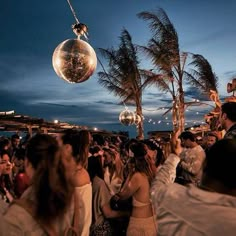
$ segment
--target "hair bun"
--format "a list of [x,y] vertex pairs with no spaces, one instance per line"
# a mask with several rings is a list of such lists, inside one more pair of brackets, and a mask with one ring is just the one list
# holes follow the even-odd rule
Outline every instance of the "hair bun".
[[130,149],[133,153],[135,158],[143,157],[146,156],[147,152],[147,150],[144,144],[140,142],[138,143],[132,144],[130,147]]

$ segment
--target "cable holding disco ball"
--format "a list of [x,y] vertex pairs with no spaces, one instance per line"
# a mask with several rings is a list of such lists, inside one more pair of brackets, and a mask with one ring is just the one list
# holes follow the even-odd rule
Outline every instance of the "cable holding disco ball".
[[76,20],[76,24],[72,25],[73,32],[76,34],[77,38],[75,39],[68,39],[59,44],[54,51],[52,58],[53,67],[57,75],[62,79],[70,83],[80,83],[85,81],[89,79],[89,78],[94,72],[96,68],[97,64],[97,59],[96,54],[94,50],[88,43],[81,39],[82,36],[87,39],[88,27],[84,24],[80,23],[75,14],[75,12],[72,7],[69,0],[67,0],[73,14]]

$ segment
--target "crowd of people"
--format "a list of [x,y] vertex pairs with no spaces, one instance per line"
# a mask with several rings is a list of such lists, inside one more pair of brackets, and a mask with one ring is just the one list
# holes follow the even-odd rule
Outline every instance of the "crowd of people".
[[235,235],[236,208],[236,103],[229,102],[222,105],[220,116],[220,124],[226,132],[223,138],[212,132],[208,132],[200,144],[194,134],[188,131],[173,133],[169,141],[164,142],[151,138],[142,140],[134,139],[128,139],[94,138],[88,130],[77,130],[69,129],[55,135],[37,133],[32,137],[27,136],[22,140],[16,133],[10,138],[0,137],[0,235],[61,235],[104,236],[121,235],[134,236],[175,235]]

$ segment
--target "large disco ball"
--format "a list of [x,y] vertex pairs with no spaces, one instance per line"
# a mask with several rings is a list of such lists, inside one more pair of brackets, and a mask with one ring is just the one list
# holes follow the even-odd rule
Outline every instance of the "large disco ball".
[[66,40],[57,46],[54,51],[52,59],[53,67],[57,75],[61,78],[68,82],[73,83],[80,83],[86,81],[94,72],[96,68],[97,63],[97,59],[96,54],[93,48],[86,42],[82,40],[78,37],[77,39],[70,39]]
[[121,112],[119,116],[119,120],[123,125],[128,126],[134,124],[135,118],[135,114],[131,111],[130,111],[127,109],[125,109],[125,110]]

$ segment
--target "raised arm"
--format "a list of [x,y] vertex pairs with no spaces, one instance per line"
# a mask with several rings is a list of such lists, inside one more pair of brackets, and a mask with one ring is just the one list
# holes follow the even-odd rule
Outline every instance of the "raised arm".
[[150,192],[152,201],[153,201],[154,205],[158,202],[165,191],[168,184],[173,183],[175,179],[176,175],[176,168],[180,160],[179,156],[178,156],[182,150],[180,143],[180,140],[176,137],[178,137],[178,132],[173,135],[173,136],[171,140],[171,153],[166,160],[163,165],[159,170],[157,170],[155,178],[152,183]]

